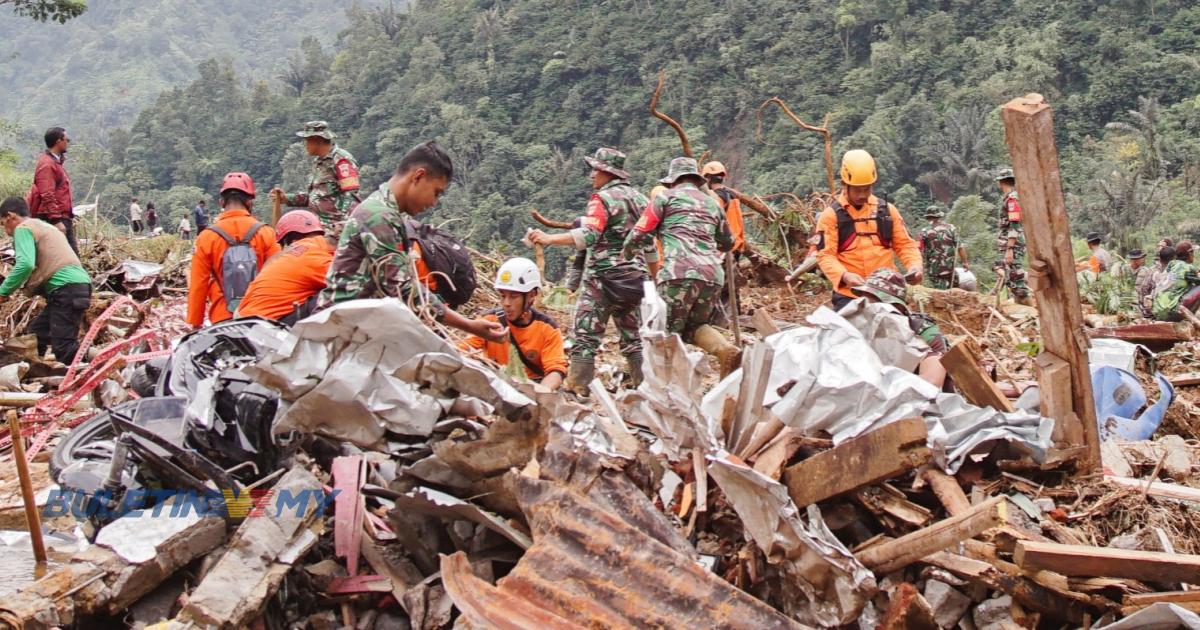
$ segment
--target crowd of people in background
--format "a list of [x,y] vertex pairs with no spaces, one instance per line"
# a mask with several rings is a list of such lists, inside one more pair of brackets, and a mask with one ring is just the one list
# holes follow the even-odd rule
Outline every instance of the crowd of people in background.
[[[558,325],[533,306],[544,281],[539,268],[527,258],[511,258],[501,266],[493,283],[501,298],[496,310],[474,319],[459,314],[456,282],[443,271],[436,239],[456,238],[415,222],[412,217],[435,205],[454,177],[450,157],[433,141],[410,149],[387,181],[367,195],[361,194],[357,163],[324,121],[312,121],[299,132],[313,165],[307,190],[290,194],[273,187],[270,198],[292,209],[271,226],[254,218],[255,183],[246,172],[228,173],[219,191],[220,213],[212,220],[204,198],[179,219],[178,236],[195,242],[190,274],[187,322],[195,328],[233,318],[255,316],[291,323],[343,301],[380,297],[398,297],[471,336],[462,346],[505,366],[512,355],[521,359],[527,375],[553,390],[563,386],[586,396],[607,322],[615,323],[632,386],[641,381],[640,310],[644,282],[653,281],[667,306],[667,328],[715,356],[725,374],[740,365],[741,352],[715,326],[735,316],[736,289],[725,282],[737,259],[749,248],[738,193],[724,184],[728,170],[718,161],[700,166],[690,157],[675,158],[647,197],[631,185],[623,152],[604,146],[585,159],[593,192],[571,230],[557,234],[528,230],[526,244],[568,246],[577,251],[567,284],[579,290],[569,358]],[[819,215],[806,260],[787,280],[818,268],[832,286],[830,302],[838,310],[861,298],[895,309],[932,349],[919,373],[938,386],[946,376],[936,360],[947,346],[933,320],[907,307],[905,284],[976,290],[966,250],[940,204],[924,210],[928,225],[914,239],[897,207],[874,194],[878,173],[874,157],[858,148],[844,153],[840,168],[841,189]],[[71,140],[64,129],[49,128],[28,198],[3,200],[0,218],[16,246],[16,265],[0,287],[0,302],[18,290],[46,297],[47,307],[32,326],[40,349],[52,348],[59,360],[69,361],[76,352],[79,326],[90,299],[91,282],[79,261],[69,176],[64,165]],[[1170,321],[1189,316],[1200,296],[1192,242],[1163,239],[1148,266],[1146,251],[1131,250],[1124,265],[1105,249],[1101,233],[1086,235],[1089,255],[1075,261],[1079,273],[1129,275],[1137,309],[1147,318]],[[1002,198],[996,217],[997,285],[1019,303],[1033,303],[1024,268],[1025,241],[1015,175],[1003,168],[996,179]],[[136,235],[162,233],[155,203],[132,197],[128,210],[129,228]]]

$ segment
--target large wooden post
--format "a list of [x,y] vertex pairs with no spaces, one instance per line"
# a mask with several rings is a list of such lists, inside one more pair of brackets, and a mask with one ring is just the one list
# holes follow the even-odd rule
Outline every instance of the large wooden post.
[[1039,362],[1043,409],[1056,420],[1055,440],[1060,456],[1077,457],[1079,472],[1088,473],[1100,468],[1100,441],[1094,406],[1088,358],[1089,341],[1086,335],[1074,265],[1068,220],[1062,189],[1051,111],[1041,95],[1030,94],[1005,104],[1001,111],[1022,211],[1022,221],[1027,243],[1030,285],[1036,295],[1043,356]]

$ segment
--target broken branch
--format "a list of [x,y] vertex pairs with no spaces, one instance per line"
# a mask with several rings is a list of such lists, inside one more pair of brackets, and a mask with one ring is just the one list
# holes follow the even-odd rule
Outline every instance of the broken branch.
[[690,142],[681,124],[669,116],[657,109],[659,98],[665,82],[665,71],[660,71],[658,82],[649,105],[650,113],[655,117],[665,122],[674,129],[678,136],[682,145],[683,155],[687,157],[693,157]]
[[572,225],[568,222],[552,220],[545,217],[536,210],[530,210],[530,214],[533,219],[545,226],[550,228],[567,230],[572,229]]
[[804,130],[820,134],[823,136],[828,185],[830,193],[835,193],[833,169],[831,133],[828,129],[829,116],[826,115],[822,128],[807,124],[791,111],[780,97],[776,96],[763,102],[760,106],[758,116],[758,134],[761,138],[762,112],[771,104],[777,104],[789,118]]

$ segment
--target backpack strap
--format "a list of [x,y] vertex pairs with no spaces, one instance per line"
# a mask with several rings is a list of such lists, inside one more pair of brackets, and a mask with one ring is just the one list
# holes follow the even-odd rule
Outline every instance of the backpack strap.
[[213,225],[208,228],[216,233],[230,246],[245,244],[249,243],[260,229],[265,225],[256,221],[242,239],[235,239],[229,234],[218,226]]
[[240,242],[246,244],[250,243],[259,230],[264,227],[264,224],[256,221],[248,231]]
[[219,227],[215,225],[211,225],[208,229],[214,232],[219,236],[226,242],[228,246],[232,246],[239,242],[232,238],[229,234]]

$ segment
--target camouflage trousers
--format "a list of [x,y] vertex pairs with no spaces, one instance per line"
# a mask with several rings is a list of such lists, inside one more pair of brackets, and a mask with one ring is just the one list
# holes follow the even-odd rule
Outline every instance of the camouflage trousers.
[[924,274],[927,285],[932,288],[945,290],[951,288],[954,280],[954,271],[952,268],[948,270],[930,267],[925,270]]
[[667,307],[668,318],[667,322],[668,332],[677,333],[687,342],[691,342],[693,334],[701,326],[709,323],[720,296],[722,286],[704,281],[692,279],[678,279],[664,282],[658,286],[658,290]]
[[641,363],[641,340],[639,335],[640,319],[639,305],[635,304],[631,307],[619,308],[609,302],[606,298],[599,278],[590,274],[583,280],[576,307],[570,358],[572,362],[593,363],[602,343],[602,339],[610,316],[619,332],[621,352],[627,359]]
[[1000,250],[1000,258],[995,265],[998,274],[1002,274],[1002,278],[1012,297],[1017,298],[1029,297],[1030,292],[1026,281],[1025,260],[1024,262],[1025,252],[1023,247],[1017,247],[1014,251],[1013,261],[1005,272],[1003,260],[1005,251]]

